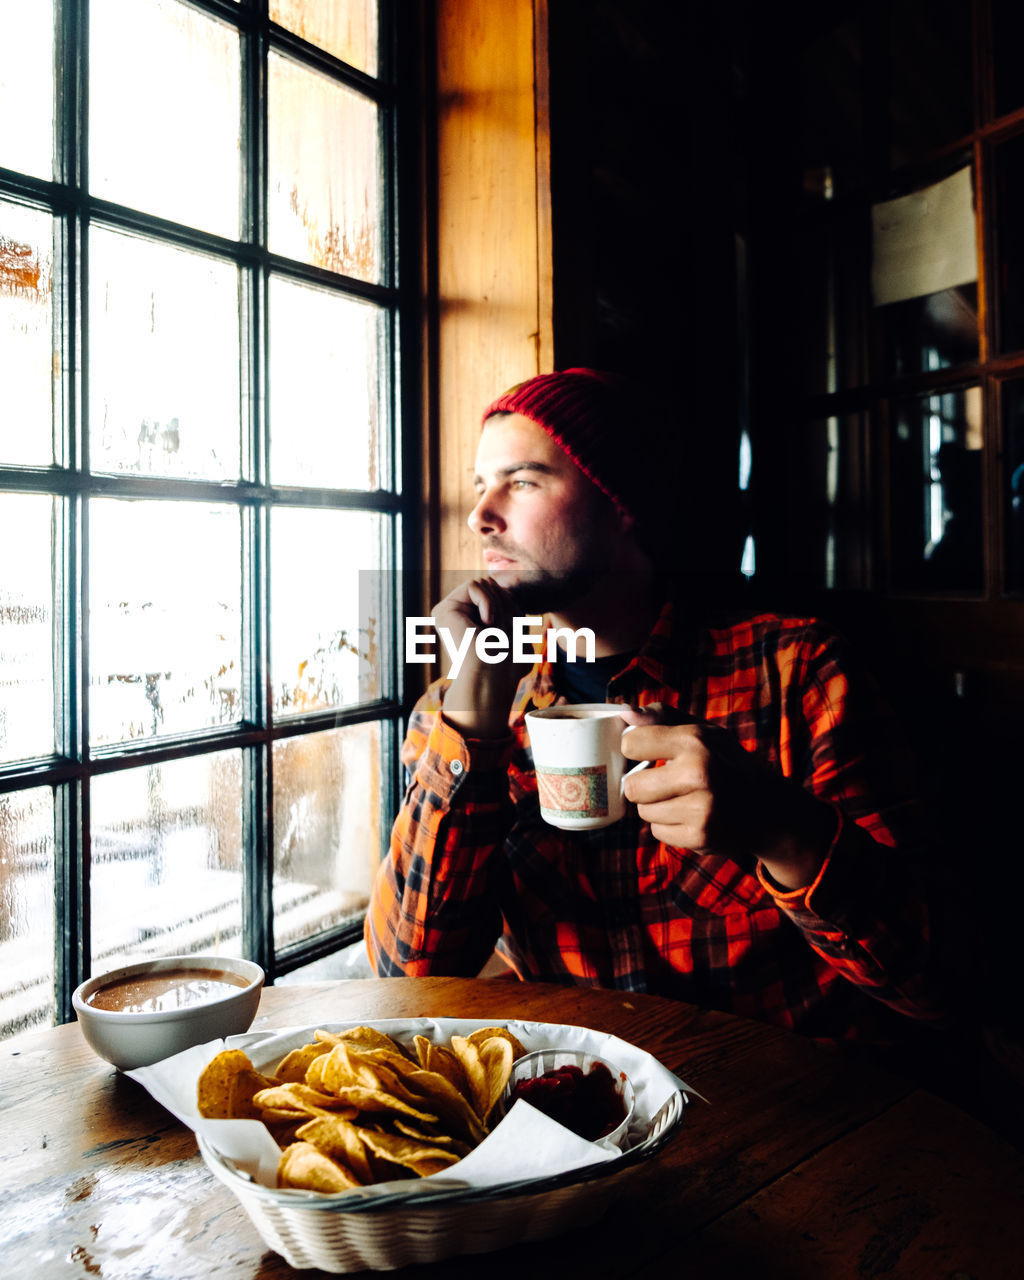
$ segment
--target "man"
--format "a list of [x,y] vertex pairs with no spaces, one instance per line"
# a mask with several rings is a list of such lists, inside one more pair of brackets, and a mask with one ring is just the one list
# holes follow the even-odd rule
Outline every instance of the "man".
[[[672,561],[672,542],[664,531],[651,542],[652,488],[628,386],[587,369],[530,378],[487,409],[476,459],[477,501],[468,522],[480,539],[487,574],[461,584],[436,607],[433,620],[458,642],[469,627],[495,626],[509,633],[514,615],[544,613],[549,626],[595,632],[594,662],[540,661],[529,672],[512,661],[487,663],[470,647],[455,680],[436,682],[416,705],[402,755],[412,779],[375,886],[365,933],[379,974],[475,974],[496,947],[521,978],[651,991],[766,1020],[816,1037],[882,1043],[941,1017],[930,976],[929,919],[921,887],[916,807],[900,789],[884,723],[866,685],[851,678],[841,642],[818,622],[765,615],[735,619],[704,616],[656,570],[655,559]],[[603,829],[566,833],[541,820],[524,715],[558,699],[622,703],[625,756],[658,763],[627,780],[628,816]]]

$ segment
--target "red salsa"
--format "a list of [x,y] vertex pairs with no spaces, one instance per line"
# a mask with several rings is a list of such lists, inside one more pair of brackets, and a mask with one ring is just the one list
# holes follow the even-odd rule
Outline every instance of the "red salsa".
[[514,1087],[513,1100],[521,1098],[585,1139],[596,1140],[614,1131],[626,1116],[625,1103],[608,1068],[603,1063],[594,1063],[586,1074],[576,1065],[561,1066],[534,1078],[520,1081]]

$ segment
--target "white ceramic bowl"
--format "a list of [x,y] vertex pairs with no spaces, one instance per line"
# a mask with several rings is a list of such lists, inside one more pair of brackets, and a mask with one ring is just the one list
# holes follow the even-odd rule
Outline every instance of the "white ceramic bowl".
[[635,1103],[634,1089],[627,1075],[607,1060],[589,1053],[571,1050],[544,1049],[525,1054],[513,1064],[512,1072],[497,1106],[498,1113],[503,1116],[513,1104],[516,1085],[525,1080],[535,1078],[560,1067],[570,1065],[579,1067],[586,1076],[594,1064],[601,1064],[607,1068],[613,1079],[616,1091],[622,1100],[625,1112],[624,1118],[614,1129],[598,1141],[620,1146],[625,1138],[633,1115]]
[[[131,964],[88,979],[73,992],[72,1000],[84,1037],[97,1054],[124,1072],[151,1064],[194,1045],[247,1031],[256,1015],[265,975],[260,966],[250,961],[222,956],[180,955]],[[226,994],[212,996],[181,1007],[157,1011],[126,1012],[100,1009],[87,1002],[98,989],[123,979],[157,975],[170,970],[226,971],[245,980],[245,985],[229,989]]]

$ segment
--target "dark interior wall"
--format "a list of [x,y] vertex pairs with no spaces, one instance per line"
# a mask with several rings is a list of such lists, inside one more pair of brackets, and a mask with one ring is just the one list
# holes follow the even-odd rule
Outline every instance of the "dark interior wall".
[[[551,142],[556,368],[589,363],[658,383],[673,408],[664,427],[684,444],[678,485],[687,538],[698,538],[709,570],[735,572],[747,529],[758,532],[758,571],[754,583],[735,585],[757,605],[824,615],[849,634],[900,718],[915,750],[959,879],[963,924],[981,929],[989,1008],[1012,998],[1006,975],[1013,929],[1010,908],[1024,880],[1012,810],[1022,751],[996,740],[965,685],[953,683],[956,642],[933,643],[931,616],[910,603],[901,615],[876,591],[823,594],[792,568],[807,510],[788,498],[787,441],[793,437],[802,343],[796,289],[802,247],[794,214],[802,185],[797,127],[800,47],[849,7],[839,3],[770,5],[607,0],[550,0]],[[747,426],[754,443],[754,476],[749,493],[738,493],[739,434]],[[996,868],[1008,892],[999,904],[981,906],[985,868]],[[985,649],[983,635],[970,637],[974,649]]]
[[[743,222],[741,168],[735,162],[738,97],[734,52],[735,32],[724,19],[723,7],[649,0],[549,0],[555,367],[589,365],[630,375],[653,388],[665,406],[664,440],[682,445],[678,487],[681,536],[703,538],[706,570],[719,573],[738,568],[744,529],[737,486],[742,380],[739,366],[736,238]],[[652,469],[664,463],[652,455]]]

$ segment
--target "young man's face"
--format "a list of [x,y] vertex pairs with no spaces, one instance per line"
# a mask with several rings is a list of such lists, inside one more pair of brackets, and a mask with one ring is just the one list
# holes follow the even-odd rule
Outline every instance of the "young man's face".
[[556,611],[590,589],[611,564],[617,542],[624,537],[622,522],[611,503],[542,428],[519,414],[492,417],[482,431],[476,457],[474,482],[478,500],[468,519],[469,527],[481,537],[485,565],[489,574],[502,586],[510,589],[519,605],[530,612]]

